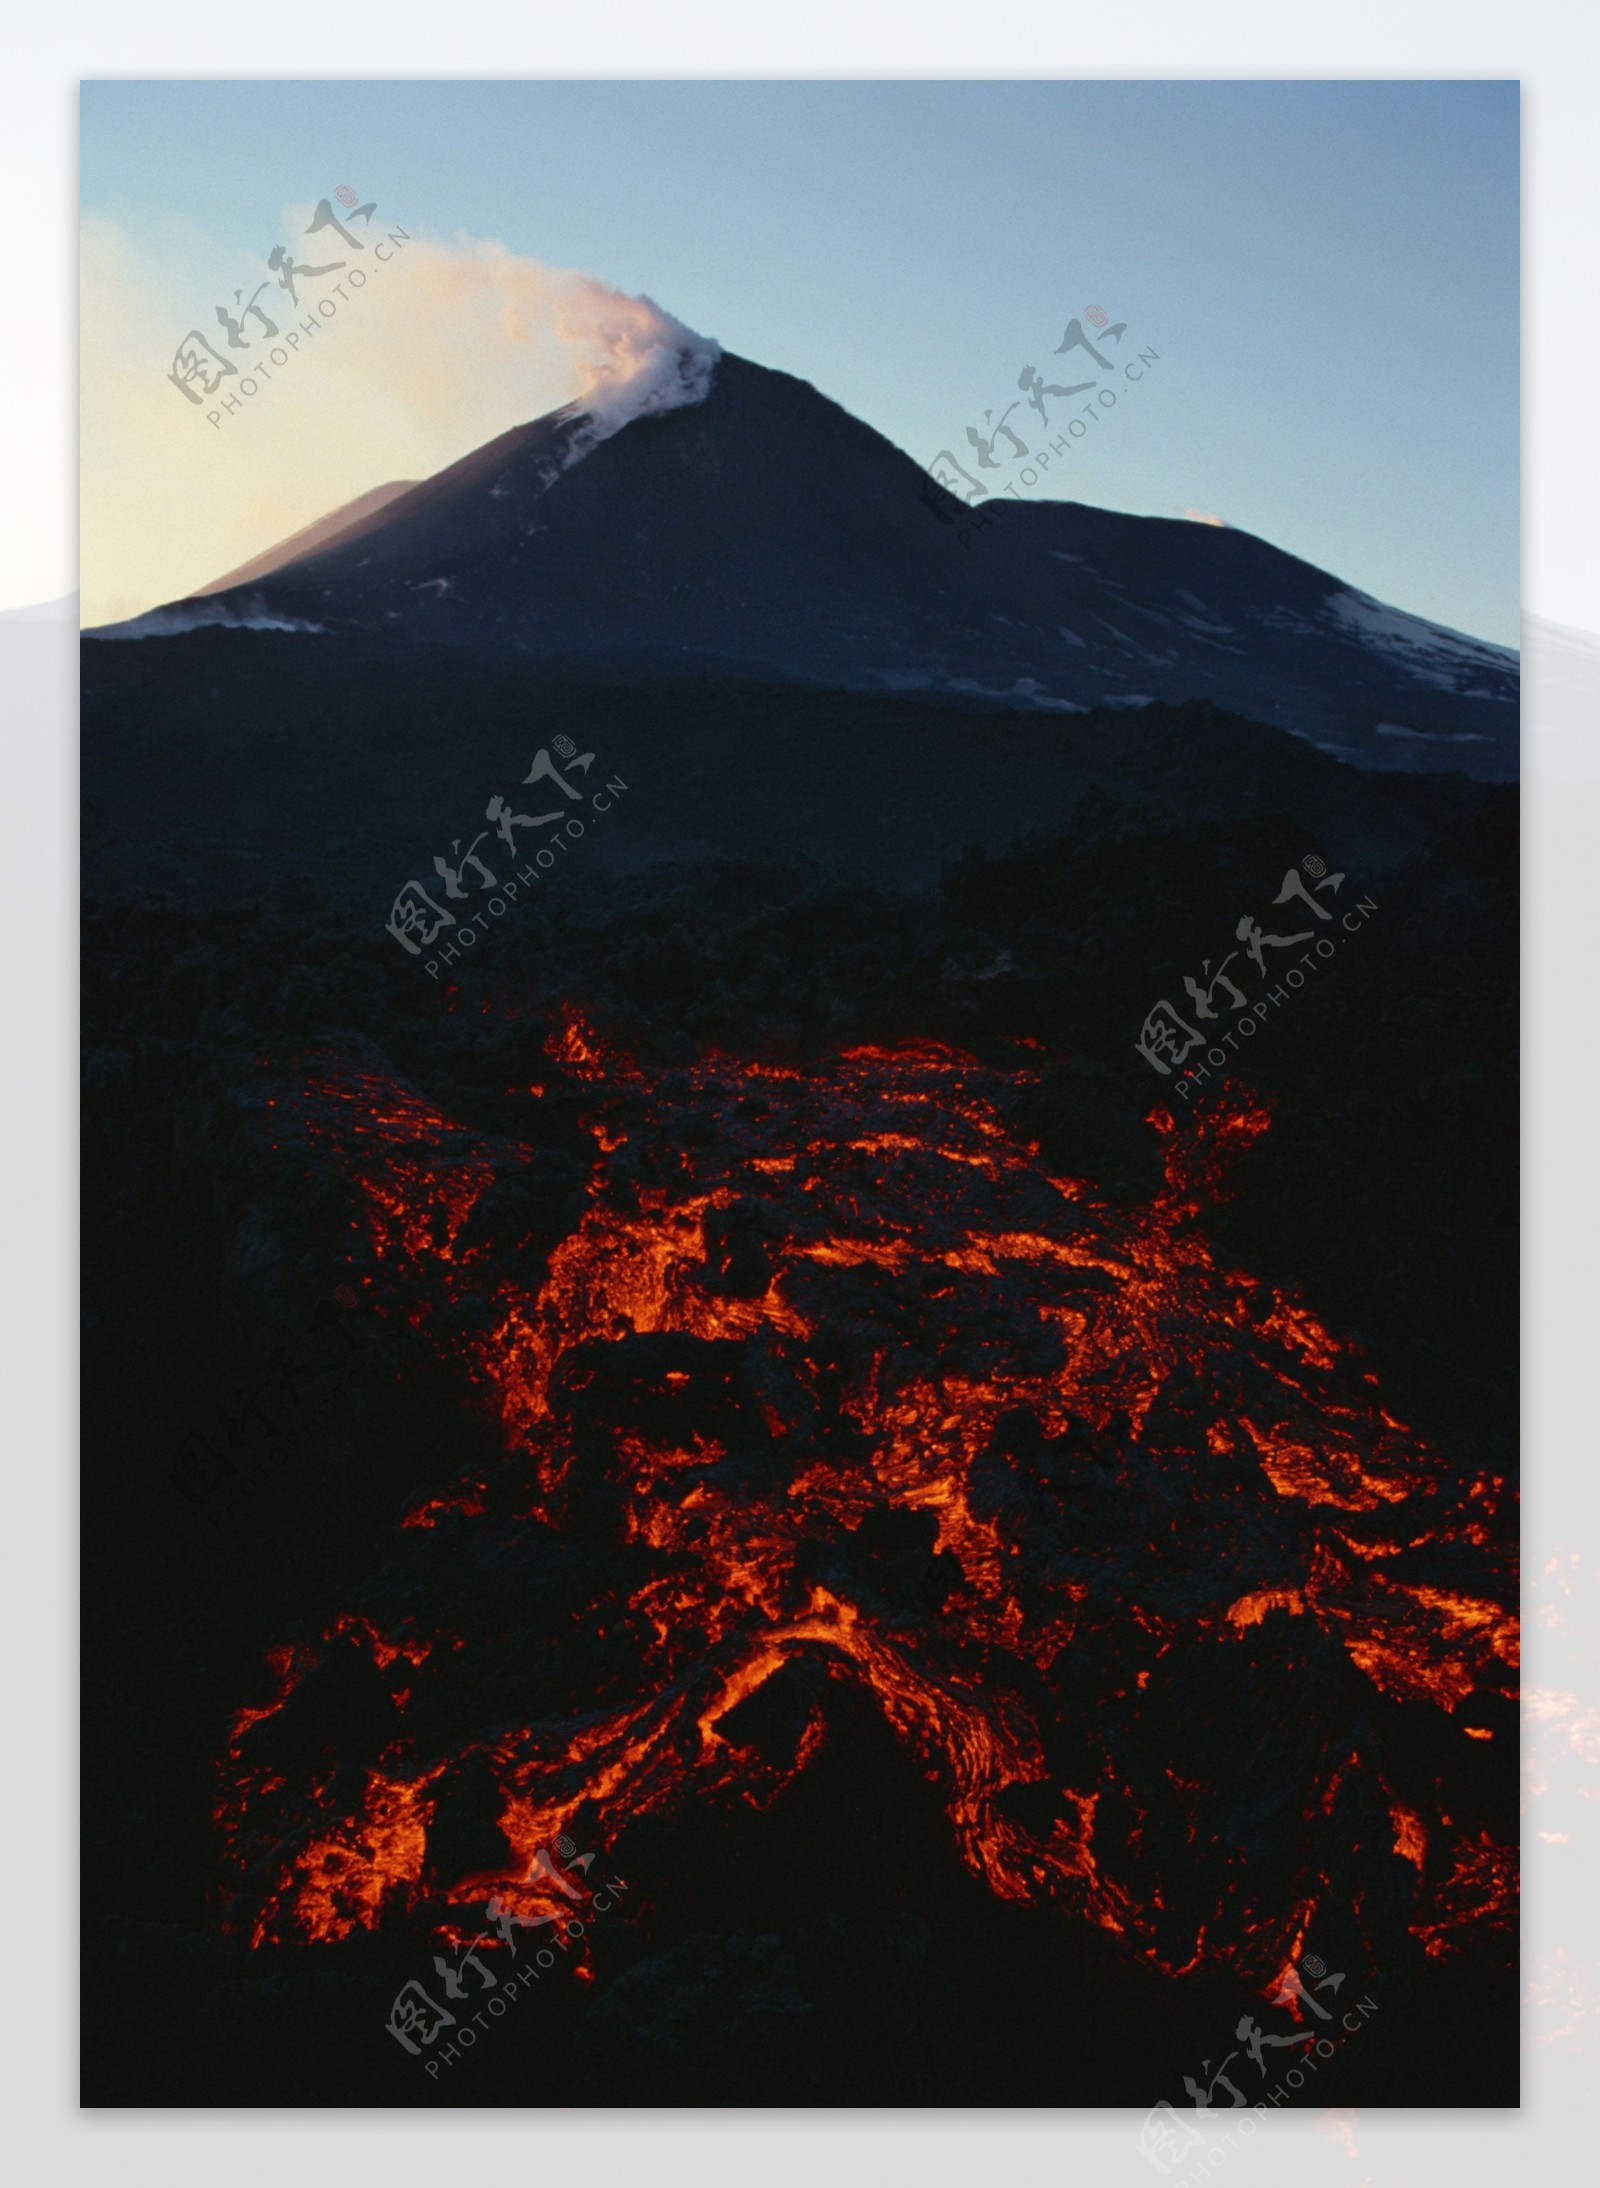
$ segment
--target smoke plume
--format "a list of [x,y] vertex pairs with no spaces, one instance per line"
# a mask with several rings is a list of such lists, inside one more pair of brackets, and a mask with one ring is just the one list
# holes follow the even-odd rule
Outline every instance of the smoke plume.
[[[91,217],[83,236],[83,356],[82,549],[84,622],[123,620],[190,594],[379,484],[429,476],[512,427],[565,408],[586,420],[569,438],[569,464],[636,418],[705,399],[721,349],[643,296],[630,296],[585,273],[551,267],[488,239],[426,240],[383,207],[372,223],[355,270],[366,277],[333,300],[334,277],[305,281],[295,308],[265,276],[267,248],[212,254],[249,296],[263,281],[263,301],[281,332],[308,319],[323,299],[337,302],[296,345],[285,364],[268,363],[274,346],[250,321],[251,352],[215,398],[196,406],[169,379],[177,347],[190,329],[217,334],[214,312],[224,287],[205,261],[156,264],[116,223]],[[209,414],[255,365],[259,340],[263,376],[214,423]],[[311,204],[284,209],[279,233],[299,237],[313,214]]]

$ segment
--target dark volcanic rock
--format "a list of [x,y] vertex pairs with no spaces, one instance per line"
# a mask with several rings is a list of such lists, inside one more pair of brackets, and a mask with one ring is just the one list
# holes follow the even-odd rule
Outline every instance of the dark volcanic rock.
[[[726,355],[702,404],[636,420],[566,469],[577,420],[565,411],[515,429],[385,504],[303,558],[186,612],[371,637],[391,632],[460,649],[732,669],[842,689],[985,697],[1016,710],[1066,713],[1198,700],[1288,730],[1364,767],[1506,778],[1517,773],[1517,655],[1396,611],[1249,534],[1186,521],[1126,516],[1074,503],[997,501],[974,542],[957,504],[904,452],[799,379]],[[183,608],[111,632],[187,627]]]

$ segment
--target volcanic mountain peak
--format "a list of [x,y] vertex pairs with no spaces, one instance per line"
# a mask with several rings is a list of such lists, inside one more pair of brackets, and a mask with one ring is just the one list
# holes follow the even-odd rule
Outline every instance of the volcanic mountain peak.
[[[689,339],[664,360],[642,404],[635,377],[625,419],[603,393],[513,429],[406,491],[367,506],[296,559],[215,594],[204,617],[354,635],[391,634],[484,653],[723,665],[836,689],[917,691],[952,700],[1059,713],[1199,700],[1302,736],[1338,758],[1388,770],[1453,770],[1498,780],[1517,772],[1516,656],[1392,609],[1248,533],[1184,521],[1127,516],[1072,502],[996,500],[970,511],[885,437],[804,382]],[[102,635],[146,635],[188,627],[182,604]]]
[[312,524],[305,526],[228,573],[197,590],[196,598],[224,592],[251,583],[313,555],[416,486],[416,480],[401,480],[368,490]]

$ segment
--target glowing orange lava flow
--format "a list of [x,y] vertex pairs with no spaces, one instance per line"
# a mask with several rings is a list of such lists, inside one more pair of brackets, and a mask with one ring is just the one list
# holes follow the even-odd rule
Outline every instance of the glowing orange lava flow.
[[[454,1361],[504,1423],[505,1460],[492,1479],[431,1483],[405,1514],[413,1551],[446,1562],[533,1542],[597,1544],[622,1576],[558,1615],[533,1590],[524,1617],[584,1668],[569,1699],[520,1716],[483,1668],[506,1643],[503,1610],[447,1632],[343,1618],[320,1640],[274,1654],[275,1691],[242,1712],[222,1771],[234,1925],[255,1940],[340,1937],[399,1903],[443,1915],[495,1891],[521,1912],[550,1911],[530,1858],[563,1831],[592,1845],[683,1801],[770,1803],[826,1742],[830,1682],[865,1691],[938,1789],[960,1857],[996,1894],[1096,1922],[1169,1971],[1222,1963],[1259,1982],[1275,1977],[1319,1906],[1375,1923],[1381,1902],[1433,1953],[1505,1919],[1514,1855],[1449,1811],[1405,1727],[1481,1756],[1483,1699],[1510,1692],[1517,1634],[1498,1478],[1461,1482],[1385,1409],[1363,1360],[1298,1301],[1216,1261],[1204,1225],[1229,1161],[1268,1127],[1260,1107],[1152,1125],[1166,1140],[1166,1184],[1146,1206],[1116,1207],[1084,1180],[1052,1176],[1004,1119],[1031,1070],[990,1067],[936,1044],[850,1051],[808,1070],[712,1057],[689,1070],[647,1075],[572,1018],[548,1049],[557,1073],[581,1084],[594,1160],[579,1218],[528,1277],[519,1239],[470,1220],[487,1189],[540,1181],[538,1151],[465,1133],[392,1079],[327,1060],[275,1109],[275,1128],[338,1152],[382,1277],[386,1312]],[[286,1763],[267,1735],[292,1701],[315,1722],[316,1691],[357,1679],[364,1697],[359,1756],[330,1732]],[[488,1785],[509,1858],[456,1874],[441,1819],[469,1775]],[[787,1733],[751,1716],[781,1690],[793,1696]]]

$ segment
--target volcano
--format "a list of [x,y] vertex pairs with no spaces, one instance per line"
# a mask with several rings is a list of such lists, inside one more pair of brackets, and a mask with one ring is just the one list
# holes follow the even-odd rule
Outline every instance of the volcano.
[[[595,438],[575,411],[523,426],[428,481],[382,488],[193,598],[84,644],[85,1865],[118,1889],[85,1904],[87,2102],[384,2105],[1050,2105],[1516,2101],[1516,808],[1514,663],[1388,610],[1244,534],[1046,503],[995,507],[982,531],[905,455],[797,380],[725,357],[707,396]],[[533,829],[556,754],[592,820],[511,904],[491,804]],[[431,964],[396,943],[396,889],[444,880],[482,941]],[[1176,1087],[1140,1030],[1187,1001],[1218,1041]]]
[[187,617],[355,636],[392,633],[462,649],[576,663],[667,664],[844,690],[980,700],[1008,710],[1059,715],[1195,701],[1279,728],[1363,767],[1508,779],[1517,773],[1517,657],[1395,610],[1248,534],[1210,525],[1121,515],[1072,502],[993,500],[978,518],[892,443],[799,379],[725,354],[705,400],[637,419],[592,448],[583,414],[570,408],[511,431],[408,490],[384,487],[204,589],[202,595],[100,636],[185,629]]

